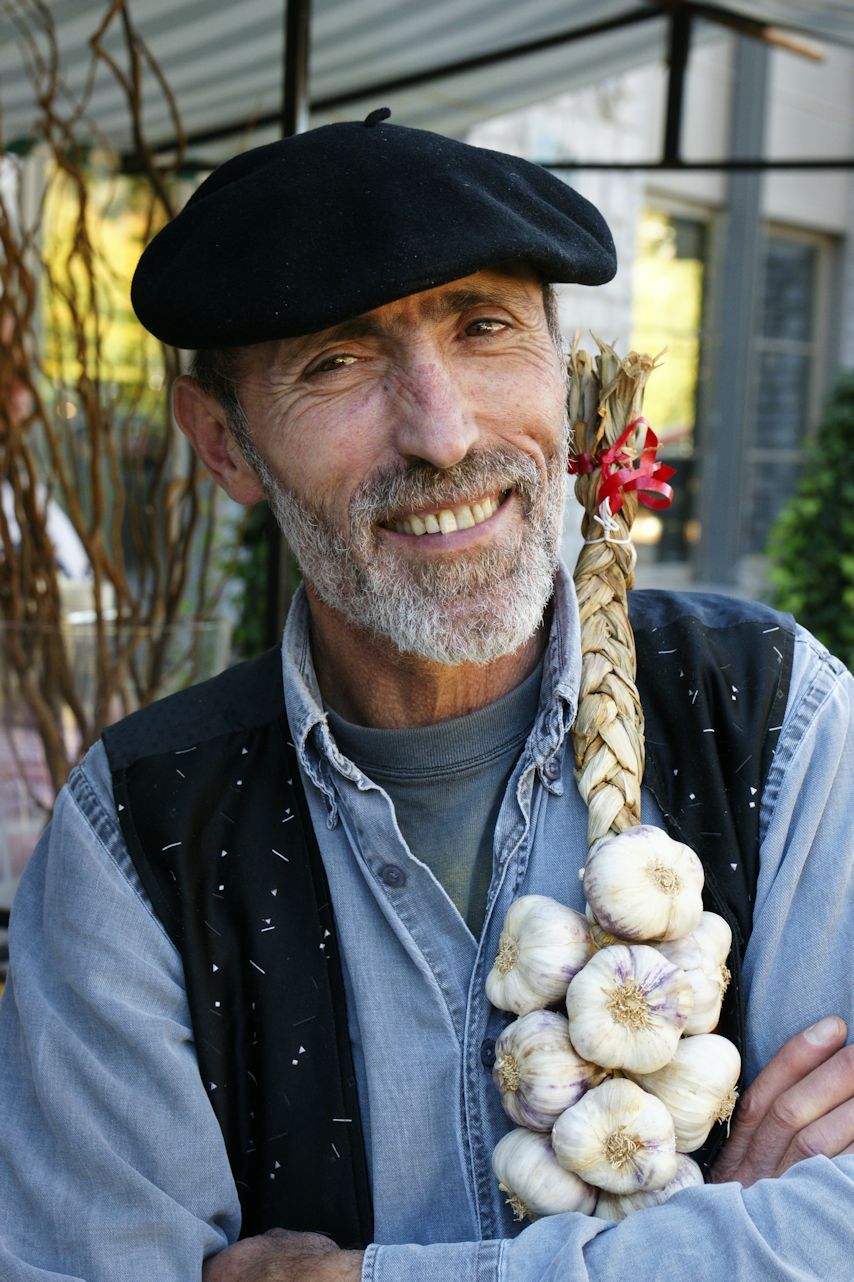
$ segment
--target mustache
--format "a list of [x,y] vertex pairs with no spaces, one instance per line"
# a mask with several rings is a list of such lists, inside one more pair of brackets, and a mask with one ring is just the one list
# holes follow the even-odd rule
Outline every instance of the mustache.
[[353,526],[374,526],[411,511],[459,505],[486,494],[516,490],[527,514],[532,510],[544,486],[544,480],[532,458],[522,452],[505,447],[497,447],[488,451],[474,451],[449,468],[439,469],[421,459],[402,469],[391,467],[374,472],[356,491],[349,506]]

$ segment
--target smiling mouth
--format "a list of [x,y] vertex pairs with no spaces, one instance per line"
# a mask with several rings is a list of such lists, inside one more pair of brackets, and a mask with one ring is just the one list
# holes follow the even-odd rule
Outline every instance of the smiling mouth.
[[400,534],[414,535],[435,534],[449,534],[459,530],[469,529],[485,522],[495,513],[510,491],[505,491],[496,496],[486,496],[473,503],[438,508],[431,512],[412,513],[383,523],[383,527]]

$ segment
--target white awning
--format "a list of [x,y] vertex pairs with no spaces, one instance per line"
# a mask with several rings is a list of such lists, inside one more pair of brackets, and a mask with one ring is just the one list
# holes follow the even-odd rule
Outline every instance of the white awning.
[[[358,118],[379,105],[391,106],[394,121],[459,135],[477,121],[591,83],[634,66],[665,58],[668,27],[666,7],[647,0],[438,0],[313,0],[311,19],[310,99],[312,123]],[[285,0],[129,0],[130,17],[174,94],[192,152],[215,158],[277,135],[282,92]],[[119,83],[103,61],[94,65],[89,41],[109,7],[105,0],[54,0],[49,6],[56,26],[62,76],[72,98],[78,99],[93,76],[87,97],[87,116],[101,135],[120,151],[133,151],[127,104]],[[24,67],[34,61],[13,15],[38,30],[36,0],[12,0],[0,17],[0,135],[5,145],[24,146],[37,135],[38,112],[33,84]],[[854,44],[854,0],[715,0],[714,5],[696,6],[700,14],[713,8],[789,29],[829,43]],[[175,136],[167,102],[149,66],[143,77],[145,134],[148,144],[168,143]],[[126,72],[128,61],[118,17],[104,35],[103,46]],[[517,55],[454,72],[448,66],[515,50]],[[701,20],[695,37],[702,39],[719,28]],[[35,46],[46,59],[49,51],[42,35]],[[409,86],[396,83],[413,76],[429,77]],[[595,26],[600,33],[572,39]]]

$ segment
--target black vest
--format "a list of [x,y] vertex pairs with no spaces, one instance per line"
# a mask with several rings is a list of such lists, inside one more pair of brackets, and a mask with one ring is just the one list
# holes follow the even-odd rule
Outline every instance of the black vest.
[[[122,830],[143,885],[182,958],[200,1073],[221,1127],[241,1203],[244,1238],[275,1226],[328,1233],[342,1246],[364,1245],[372,1241],[372,1214],[336,933],[329,892],[284,714],[280,653],[274,650],[135,714],[103,733]],[[791,621],[759,605],[719,598],[647,592],[631,594],[631,616],[638,652],[638,685],[644,710],[647,756],[644,781],[662,810],[669,832],[699,852],[706,871],[706,905],[730,921],[734,938],[730,983],[720,1029],[742,1049],[744,1008],[740,979],[741,958],[750,927],[758,867],[759,801],[787,701],[793,641]],[[723,1139],[720,1127],[700,1155],[706,1168]]]

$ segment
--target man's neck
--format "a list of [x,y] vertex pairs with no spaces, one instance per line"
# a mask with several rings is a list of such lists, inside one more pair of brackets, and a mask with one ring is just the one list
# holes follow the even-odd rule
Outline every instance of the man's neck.
[[541,627],[520,649],[486,664],[444,665],[399,651],[389,640],[351,626],[339,612],[321,602],[306,584],[312,627],[312,655],[323,700],[346,720],[369,727],[402,728],[427,725],[467,714],[490,704],[514,688],[531,673],[542,655],[546,637],[545,628]]

